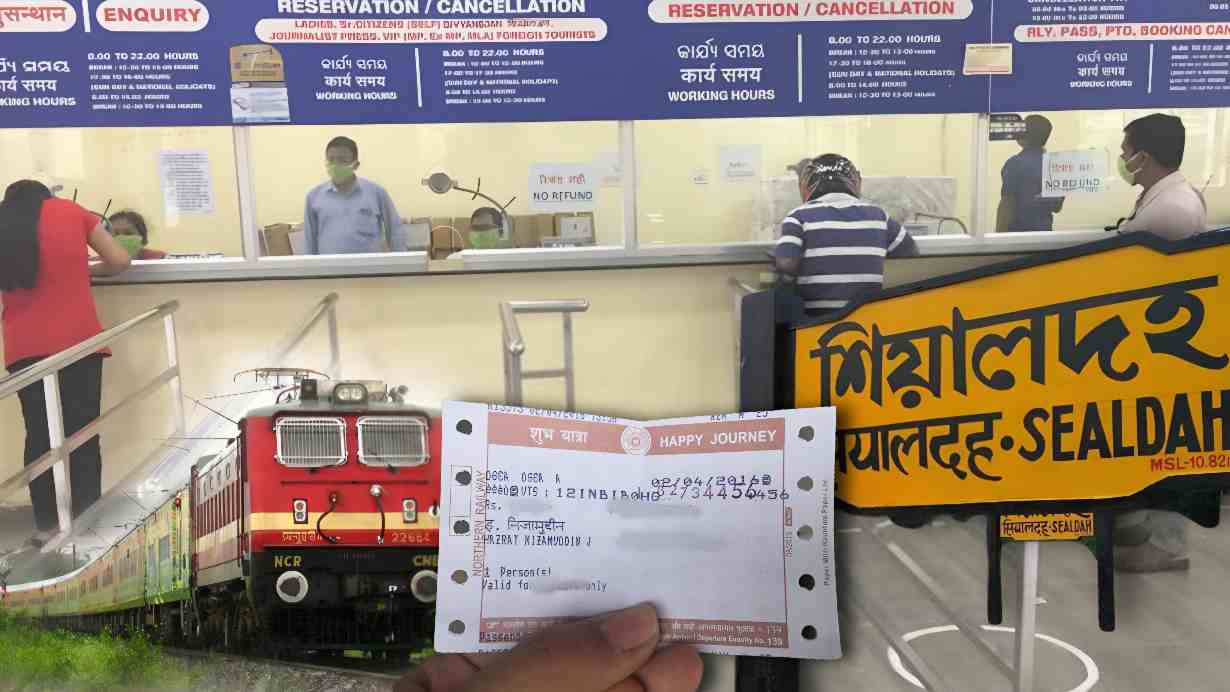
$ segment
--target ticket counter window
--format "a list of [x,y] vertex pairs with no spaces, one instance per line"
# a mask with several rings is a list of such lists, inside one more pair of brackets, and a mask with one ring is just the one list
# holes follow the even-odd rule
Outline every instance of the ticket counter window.
[[962,234],[969,225],[972,161],[970,143],[975,121],[974,115],[927,115],[919,116],[849,116],[708,120],[638,121],[636,127],[638,237],[641,247],[775,241],[780,222],[800,201],[796,169],[801,160],[825,153],[839,153],[851,159],[862,170],[864,197],[870,198],[917,234]]
[[[990,142],[987,168],[984,180],[986,195],[983,223],[987,232],[1040,231],[1099,231],[1130,215],[1142,187],[1129,185],[1118,175],[1117,162],[1126,124],[1157,111],[1182,118],[1187,135],[1181,173],[1207,200],[1208,224],[1213,227],[1230,226],[1230,203],[1225,192],[1230,151],[1230,124],[1226,109],[1161,109],[1151,110],[1084,111],[1020,113],[1022,123],[1043,118],[1050,128],[1044,144],[1003,139]],[[1051,221],[1051,229],[1044,228],[1047,220]]]
[[6,184],[25,177],[41,181],[62,197],[69,198],[97,214],[110,217],[124,210],[136,212],[146,223],[145,245],[161,252],[141,254],[138,258],[164,254],[164,260],[194,260],[244,256],[232,130],[227,127],[199,127],[195,128],[92,128],[0,129],[0,150],[4,156]]
[[440,260],[460,250],[608,246],[623,246],[623,198],[617,122],[529,123],[260,127],[251,132],[257,222],[264,256],[408,252],[423,251]]

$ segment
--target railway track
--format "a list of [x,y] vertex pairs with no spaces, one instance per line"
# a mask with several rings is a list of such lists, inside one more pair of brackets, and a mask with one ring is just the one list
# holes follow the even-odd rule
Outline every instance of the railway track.
[[412,668],[403,663],[397,664],[370,660],[339,658],[330,665],[308,662],[299,658],[278,658],[172,647],[161,647],[161,651],[170,656],[198,661],[213,663],[256,664],[295,671],[332,674],[337,676],[357,679],[381,684],[389,688]]

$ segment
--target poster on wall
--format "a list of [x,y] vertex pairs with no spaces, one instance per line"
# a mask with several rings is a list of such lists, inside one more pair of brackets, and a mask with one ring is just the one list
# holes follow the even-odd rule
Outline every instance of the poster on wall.
[[1014,43],[1017,69],[1011,76],[992,77],[991,109],[997,111],[1172,107],[1205,107],[1230,105],[1230,3],[1210,0],[1073,0],[1063,3],[995,2],[994,41]]
[[164,150],[159,152],[159,172],[164,201],[164,212],[167,218],[174,218],[180,215],[208,215],[214,213],[214,201],[208,152],[203,150]]
[[990,40],[991,2],[979,0],[895,0],[880,2],[825,0],[627,0],[252,0],[240,3],[209,0],[16,0],[0,8],[0,118],[7,127],[494,122],[784,116],[842,114],[982,112],[987,106],[987,77],[962,74],[966,46]]

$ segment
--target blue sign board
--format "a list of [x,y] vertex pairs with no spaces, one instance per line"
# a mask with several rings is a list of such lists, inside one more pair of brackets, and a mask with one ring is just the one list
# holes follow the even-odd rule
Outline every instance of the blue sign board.
[[[1037,2],[976,0],[243,0],[0,0],[0,127],[478,122],[699,118],[902,113],[948,113],[1146,106],[1207,106],[1227,103],[1225,56],[1230,54],[1230,3],[1135,0]],[[1015,58],[1011,76],[988,77],[965,63],[968,45],[1013,43]]]
[[995,2],[994,41],[1014,44],[1014,74],[992,78],[991,109],[995,111],[1230,106],[1230,2],[1214,0],[1068,0],[1061,2],[1021,2]]

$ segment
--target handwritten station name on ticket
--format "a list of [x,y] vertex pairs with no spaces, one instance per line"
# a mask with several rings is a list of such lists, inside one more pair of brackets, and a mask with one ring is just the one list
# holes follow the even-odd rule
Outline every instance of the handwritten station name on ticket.
[[599,416],[448,401],[444,408],[440,554],[435,649],[442,652],[502,651],[549,625],[649,601],[659,610],[663,643],[690,643],[709,653],[827,659],[841,657],[835,593],[834,520],[834,408],[817,408],[641,422]]

